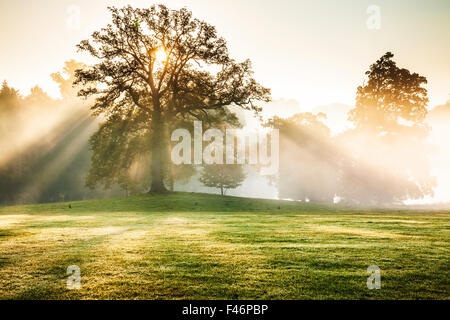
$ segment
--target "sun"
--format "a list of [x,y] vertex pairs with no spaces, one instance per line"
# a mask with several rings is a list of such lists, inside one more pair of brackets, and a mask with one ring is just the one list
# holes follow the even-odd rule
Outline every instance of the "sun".
[[155,60],[156,62],[160,62],[161,63],[166,61],[168,57],[166,52],[163,47],[158,47],[160,48],[157,48],[154,54]]

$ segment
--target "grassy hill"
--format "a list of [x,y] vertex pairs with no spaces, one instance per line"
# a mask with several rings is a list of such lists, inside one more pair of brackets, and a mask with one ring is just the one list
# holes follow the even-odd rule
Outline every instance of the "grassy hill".
[[[295,202],[226,197],[205,194],[175,193],[164,195],[145,195],[133,197],[83,201],[68,203],[58,203],[0,208],[0,298],[5,299],[381,299],[448,299],[450,290],[449,282],[450,213],[442,211],[360,210]],[[80,266],[82,287],[79,291],[66,289],[67,269],[70,265]],[[381,268],[381,290],[368,290],[366,268],[375,264]]]

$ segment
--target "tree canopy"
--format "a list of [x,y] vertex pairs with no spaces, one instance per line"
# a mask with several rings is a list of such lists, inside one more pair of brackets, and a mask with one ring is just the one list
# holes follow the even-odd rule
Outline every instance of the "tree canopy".
[[388,52],[370,66],[370,70],[366,71],[368,79],[366,84],[357,88],[356,107],[349,114],[349,120],[354,122],[358,128],[362,128],[391,133],[399,129],[402,120],[404,121],[411,122],[415,125],[421,125],[427,114],[426,106],[428,102],[427,91],[422,85],[427,83],[426,78],[416,73],[412,73],[408,70],[404,68],[399,68],[392,59],[394,55],[390,52]]

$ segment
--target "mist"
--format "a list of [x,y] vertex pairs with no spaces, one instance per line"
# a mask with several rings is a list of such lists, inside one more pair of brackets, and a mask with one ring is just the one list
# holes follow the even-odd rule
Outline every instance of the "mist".
[[[425,120],[428,130],[421,133],[406,123],[401,134],[393,138],[373,137],[367,132],[357,134],[348,119],[349,113],[354,107],[338,104],[317,107],[309,111],[302,111],[301,104],[294,100],[280,99],[263,105],[262,111],[257,118],[253,113],[230,107],[245,130],[263,130],[267,126],[280,129],[280,169],[277,175],[264,176],[257,166],[245,165],[246,178],[239,187],[227,191],[227,195],[338,204],[385,206],[432,204],[436,207],[447,207],[450,194],[450,171],[447,164],[450,160],[448,124],[450,117],[450,102],[429,109]],[[92,151],[89,146],[89,139],[106,119],[99,117],[93,117],[90,110],[90,101],[84,101],[77,97],[77,88],[72,86],[74,70],[83,65],[72,60],[67,62],[63,71],[51,76],[60,87],[61,99],[53,99],[38,86],[34,87],[28,96],[22,96],[4,81],[0,97],[0,149],[1,205],[43,202],[70,201],[102,197],[128,195],[131,191],[116,181],[107,188],[90,188],[86,186],[86,178],[91,168]],[[173,191],[218,193],[217,189],[201,185],[198,172],[174,182]],[[129,171],[135,181],[148,179],[148,157],[142,156],[130,165]],[[144,182],[134,193],[148,192]],[[417,134],[423,135],[423,140],[417,140]]]

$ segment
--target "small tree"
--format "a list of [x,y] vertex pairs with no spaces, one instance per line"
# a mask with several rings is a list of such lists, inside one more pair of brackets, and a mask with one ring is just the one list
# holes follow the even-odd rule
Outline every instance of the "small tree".
[[221,192],[223,196],[227,189],[234,189],[242,184],[246,177],[242,165],[218,164],[214,164],[210,165],[205,165],[200,178],[200,182],[208,187],[220,188]]

